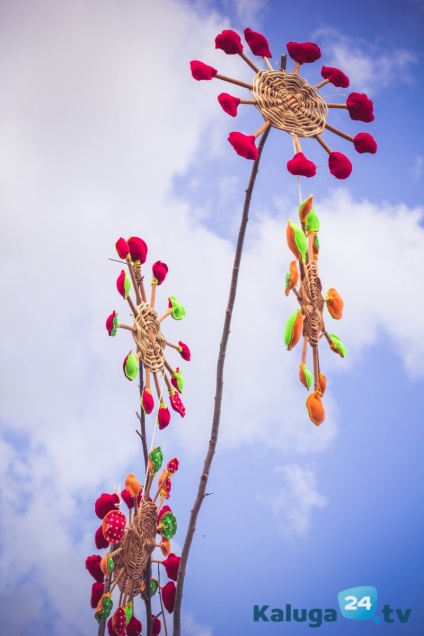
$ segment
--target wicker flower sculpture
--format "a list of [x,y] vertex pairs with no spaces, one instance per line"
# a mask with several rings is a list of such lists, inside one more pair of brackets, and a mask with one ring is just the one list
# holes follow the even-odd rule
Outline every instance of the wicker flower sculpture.
[[349,94],[345,104],[327,103],[317,90],[329,83],[345,89],[349,86],[349,78],[337,68],[323,66],[321,70],[322,81],[313,86],[298,74],[302,64],[316,62],[321,56],[321,51],[314,42],[287,42],[288,53],[295,62],[293,73],[289,73],[282,69],[273,70],[268,58],[272,57],[267,40],[263,35],[248,28],[244,31],[245,39],[253,54],[262,57],[268,69],[260,70],[252,60],[245,55],[241,38],[235,31],[225,30],[215,38],[215,47],[230,55],[239,55],[252,69],[255,73],[251,84],[219,74],[216,69],[197,60],[190,62],[192,76],[197,80],[219,79],[249,89],[253,99],[242,99],[223,92],[218,97],[218,101],[225,112],[234,117],[240,104],[254,105],[266,121],[252,136],[232,131],[227,138],[237,153],[244,158],[254,160],[258,158],[258,150],[255,144],[256,139],[270,126],[285,131],[293,136],[296,153],[287,164],[288,171],[293,175],[311,177],[316,174],[316,165],[305,157],[302,151],[299,138],[315,138],[329,155],[328,162],[330,173],[338,179],[346,179],[351,174],[352,165],[347,156],[331,149],[321,136],[325,129],[351,142],[358,153],[375,153],[378,145],[370,134],[362,132],[353,137],[335,128],[327,123],[328,110],[332,108],[346,108],[352,120],[371,122],[374,118],[372,101],[364,94],[353,92]]
[[[95,612],[95,617],[100,624],[105,623],[108,618],[108,633],[113,636],[135,636],[141,633],[141,624],[134,614],[134,598],[139,595],[144,599],[146,569],[153,552],[156,548],[165,559],[154,559],[155,562],[164,566],[169,581],[162,587],[157,579],[150,579],[150,595],[152,596],[159,590],[161,601],[169,613],[173,611],[177,576],[180,558],[171,552],[170,540],[174,537],[177,527],[177,521],[169,506],[162,504],[170,498],[171,478],[178,469],[179,463],[176,458],[171,459],[161,473],[157,481],[156,493],[150,497],[155,476],[162,467],[163,455],[161,448],[157,446],[150,452],[144,490],[134,474],[127,475],[124,489],[120,495],[104,493],[95,501],[95,512],[102,522],[95,535],[95,542],[97,549],[110,549],[105,555],[95,554],[86,558],[86,568],[96,581],[92,584],[91,605]],[[161,630],[161,622],[158,616],[152,616],[152,633],[158,635]],[[112,596],[117,587],[119,595],[118,603],[115,610],[110,618],[114,604]],[[121,510],[122,502],[126,503],[127,515]]]
[[[330,288],[324,298],[322,294],[322,286],[318,271],[318,262],[319,244],[317,234],[320,228],[319,220],[313,208],[313,197],[311,194],[299,207],[300,226],[289,220],[286,233],[288,246],[296,258],[290,265],[290,269],[286,276],[286,295],[293,291],[301,307],[291,315],[286,324],[284,338],[288,351],[296,346],[303,335],[303,344],[301,362],[299,368],[299,379],[308,390],[313,389],[306,400],[306,404],[310,419],[317,425],[321,424],[326,416],[322,402],[327,382],[320,369],[318,348],[319,340],[324,336],[332,350],[344,358],[347,352],[339,337],[332,333],[328,333],[325,327],[323,312],[325,304],[332,319],[341,319],[343,310],[343,300],[334,288]],[[306,366],[308,345],[312,348],[313,373]]]
[[[149,415],[155,407],[151,385],[152,375],[159,402],[157,413],[157,419],[160,430],[166,428],[170,421],[170,412],[163,397],[161,383],[162,378],[167,388],[171,407],[184,418],[185,408],[180,396],[184,388],[184,379],[179,367],[172,368],[165,358],[165,346],[176,349],[184,360],[189,361],[191,356],[188,346],[180,341],[176,344],[169,343],[161,332],[161,323],[169,314],[176,320],[181,320],[185,315],[185,310],[175,297],[169,296],[167,309],[160,318],[155,310],[156,287],[162,284],[166,277],[168,270],[167,265],[159,260],[152,265],[151,296],[148,302],[141,267],[146,261],[148,248],[144,241],[137,237],[130,237],[127,241],[122,238],[117,241],[116,248],[120,258],[125,259],[129,274],[123,269],[116,282],[117,289],[123,298],[127,300],[132,311],[133,325],[120,323],[116,311],[109,315],[106,321],[106,328],[109,336],[115,336],[119,327],[131,331],[136,345],[135,355],[131,350],[125,358],[123,364],[124,375],[130,380],[134,380],[139,374],[139,361],[141,361],[144,375],[141,402],[144,412]],[[135,303],[130,296],[131,282],[135,293]]]

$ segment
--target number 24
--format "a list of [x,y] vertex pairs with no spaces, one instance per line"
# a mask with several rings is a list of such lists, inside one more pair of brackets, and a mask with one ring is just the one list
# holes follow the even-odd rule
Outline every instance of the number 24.
[[353,596],[348,596],[343,600],[349,601],[345,606],[345,610],[356,610],[359,608],[366,608],[366,610],[370,610],[372,605],[371,600],[369,596],[364,596],[358,601],[357,597]]

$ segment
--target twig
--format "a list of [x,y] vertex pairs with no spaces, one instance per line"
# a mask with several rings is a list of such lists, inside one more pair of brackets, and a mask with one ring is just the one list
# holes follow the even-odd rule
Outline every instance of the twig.
[[252,194],[259,167],[260,160],[263,148],[271,127],[269,126],[264,132],[258,146],[258,159],[254,162],[248,186],[246,192],[244,205],[236,247],[229,294],[217,364],[216,379],[216,388],[214,408],[209,446],[204,462],[203,470],[200,479],[197,495],[191,513],[188,527],[183,547],[178,574],[174,611],[174,627],[173,636],[181,636],[181,608],[186,567],[199,513],[206,494],[206,488],[210,470],[218,439],[223,389],[223,382],[224,366],[234,305],[236,296],[239,271]]

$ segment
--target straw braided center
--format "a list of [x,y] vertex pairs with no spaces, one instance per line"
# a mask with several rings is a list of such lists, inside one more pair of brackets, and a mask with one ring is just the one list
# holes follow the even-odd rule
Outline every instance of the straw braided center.
[[258,109],[265,118],[270,121],[272,126],[301,137],[313,137],[322,132],[324,128],[328,111],[327,105],[316,89],[309,85],[307,81],[297,74],[287,73],[281,70],[277,71],[263,71],[258,72],[253,81],[253,88],[251,92],[256,100]]
[[138,331],[133,334],[134,339],[140,350],[140,358],[146,368],[154,372],[162,371],[164,367],[164,359],[165,361],[164,349],[166,345],[166,340],[160,331],[160,325],[157,313],[149,304],[142,302],[137,308],[137,314],[134,318],[134,325]]

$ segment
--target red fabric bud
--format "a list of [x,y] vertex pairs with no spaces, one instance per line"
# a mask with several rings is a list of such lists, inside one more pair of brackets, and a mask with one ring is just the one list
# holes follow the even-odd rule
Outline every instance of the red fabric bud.
[[198,81],[205,80],[211,80],[219,72],[211,66],[207,65],[200,61],[196,60],[192,60],[190,63],[190,67],[193,78]]
[[147,388],[145,388],[142,393],[141,404],[143,409],[146,414],[150,414],[152,411],[154,407],[154,399],[151,390]]
[[352,171],[352,165],[350,161],[344,154],[337,152],[332,152],[329,156],[328,162],[330,173],[334,176],[339,179],[345,179],[349,177]]
[[249,28],[244,29],[244,34],[246,41],[254,55],[263,57],[267,57],[271,58],[272,54],[270,51],[268,42],[266,38],[261,33],[255,32]]
[[116,633],[113,628],[112,623],[112,617],[110,617],[107,623],[108,636],[117,636]]
[[321,70],[321,75],[324,79],[328,79],[330,83],[337,87],[347,88],[349,86],[350,82],[349,78],[340,70],[336,68],[323,66]]
[[98,582],[104,582],[104,575],[100,567],[101,557],[100,555],[92,555],[87,557],[85,564],[86,568],[90,574]]
[[292,59],[301,64],[306,63],[311,63],[317,61],[321,56],[321,52],[319,48],[315,43],[309,42],[305,42],[301,43],[297,42],[288,42],[286,46],[289,54]]
[[97,549],[102,549],[107,548],[109,547],[109,543],[104,537],[102,530],[102,526],[101,526],[96,530],[95,537],[95,544]]
[[232,96],[227,93],[221,93],[217,98],[223,110],[228,114],[234,117],[237,115],[237,108],[240,103],[240,99]]
[[142,264],[144,264],[146,260],[148,249],[147,245],[141,238],[137,237],[131,237],[127,240],[129,248],[132,262],[138,261]]
[[113,544],[117,544],[121,542],[125,532],[126,520],[125,514],[119,510],[115,510],[108,513],[103,520],[102,525],[102,531],[104,536],[106,540]]
[[377,150],[377,144],[374,139],[370,134],[366,133],[358,133],[354,138],[354,144],[355,150],[359,153],[368,153],[375,154]]
[[173,474],[178,470],[179,466],[179,460],[176,458],[172,458],[174,459],[169,460],[167,464],[167,471],[172,474]]
[[106,328],[109,336],[111,336],[111,335],[114,330],[114,319],[116,315],[116,311],[114,310],[108,317],[106,321]]
[[175,598],[176,592],[176,587],[174,582],[170,581],[161,589],[163,603],[168,612],[171,613],[174,611]]
[[347,97],[346,103],[351,120],[367,122],[368,124],[374,120],[373,107],[373,102],[364,94],[353,92]]
[[152,615],[152,636],[157,636],[160,634],[162,625],[160,619]]
[[181,558],[173,553],[171,553],[162,563],[165,567],[168,578],[174,581],[177,581],[178,571],[180,563]]
[[258,150],[255,144],[255,138],[252,134],[251,136],[245,135],[239,132],[231,132],[229,135],[228,140],[238,155],[243,157],[247,159],[254,160],[258,159]]
[[125,299],[126,299],[126,293],[125,284],[126,274],[125,270],[121,270],[121,272],[116,281],[116,287],[120,295]]
[[128,624],[127,625],[127,636],[140,636],[142,632],[142,625],[140,621],[134,616],[132,616]]
[[129,247],[127,241],[125,241],[123,237],[119,238],[115,245],[116,250],[120,258],[125,260],[127,257],[129,253]]
[[92,584],[91,601],[91,606],[94,610],[96,608],[104,592],[104,583],[100,582],[96,582]]
[[183,359],[187,361],[190,361],[191,357],[191,353],[189,347],[184,343],[180,341],[178,343],[179,347],[178,351]]
[[165,406],[159,408],[158,415],[158,421],[159,429],[162,430],[168,426],[170,422],[170,414],[169,409]]
[[165,279],[168,272],[168,266],[164,263],[160,261],[157,261],[153,264],[152,268],[153,276],[158,280],[157,284],[160,286]]
[[223,30],[215,39],[215,48],[223,50],[227,54],[240,54],[243,50],[243,45],[240,37],[235,31],[231,30]]
[[293,175],[298,176],[313,177],[316,173],[316,165],[305,157],[303,153],[299,152],[292,159],[287,162],[287,170]]
[[[121,497],[129,509],[132,509],[134,506],[134,498],[131,494],[127,489],[125,489],[121,491]],[[143,491],[142,488],[137,498],[139,504],[142,498]]]
[[177,412],[183,417],[185,416],[186,410],[184,405],[180,397],[179,393],[175,388],[172,393],[170,395],[170,403],[173,410]]
[[172,512],[171,508],[167,505],[166,505],[162,507],[158,514],[157,518],[158,524],[164,514],[168,512]]
[[119,497],[116,493],[110,494],[104,493],[95,501],[95,514],[102,520],[106,514],[112,510],[116,510],[116,504],[119,504]]

